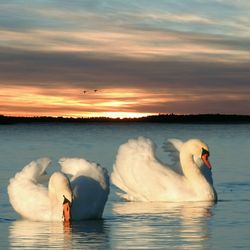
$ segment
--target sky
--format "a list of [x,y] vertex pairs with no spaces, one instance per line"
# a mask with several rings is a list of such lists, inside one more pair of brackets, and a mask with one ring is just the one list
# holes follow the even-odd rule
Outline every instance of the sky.
[[82,117],[104,116],[115,117],[136,117],[157,114],[199,114],[204,113],[239,114],[250,114],[250,0],[187,0],[183,1],[169,0],[71,0],[0,0],[0,114],[20,116],[49,116]]

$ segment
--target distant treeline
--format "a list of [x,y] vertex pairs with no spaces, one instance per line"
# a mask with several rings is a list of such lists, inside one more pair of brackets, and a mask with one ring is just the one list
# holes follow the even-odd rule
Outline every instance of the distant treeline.
[[138,118],[122,118],[124,119],[118,118],[101,117],[81,118],[76,118],[54,117],[44,117],[46,116],[38,117],[22,117],[8,116],[0,115],[0,124],[7,124],[30,123],[82,123],[97,122],[116,123],[139,122],[162,123],[172,123],[203,124],[201,123],[208,124],[227,124],[225,123],[235,124],[250,123],[250,115],[237,115],[215,114],[199,114],[187,115],[165,114],[158,114],[160,115],[155,115]]

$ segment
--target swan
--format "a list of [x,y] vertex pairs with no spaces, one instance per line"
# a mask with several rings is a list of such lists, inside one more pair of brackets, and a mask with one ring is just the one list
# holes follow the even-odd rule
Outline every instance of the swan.
[[[26,166],[11,179],[8,186],[9,201],[16,212],[20,214],[23,218],[35,221],[59,221],[63,220],[67,222],[72,220],[93,219],[98,219],[102,217],[103,210],[109,194],[109,176],[107,170],[99,165],[86,161],[88,160],[77,158],[62,158],[58,161],[61,166],[61,172],[55,172],[49,177],[46,172],[47,167],[50,165],[51,161],[49,158],[41,158],[31,162]],[[72,176],[69,180],[68,175]],[[43,184],[47,181],[48,185]]]
[[125,199],[131,201],[169,201],[173,202],[190,201],[217,201],[217,195],[213,185],[211,171],[212,167],[208,159],[209,153],[209,149],[205,142],[198,139],[191,139],[185,142],[177,139],[170,139],[167,144],[170,155],[176,164],[172,164],[172,166],[168,166],[156,158],[155,151],[156,146],[150,138],[140,137],[135,139],[131,139],[126,143],[120,146],[117,153],[116,159],[111,176],[112,183],[125,193],[117,193]]

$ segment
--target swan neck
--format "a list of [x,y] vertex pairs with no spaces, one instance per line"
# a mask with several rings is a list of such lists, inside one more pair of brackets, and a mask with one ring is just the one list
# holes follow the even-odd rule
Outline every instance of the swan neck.
[[183,172],[185,177],[189,179],[195,179],[199,176],[201,175],[200,171],[198,167],[195,162],[194,163],[193,156],[191,154],[180,152],[180,160]]
[[184,176],[186,177],[196,196],[198,200],[216,200],[216,194],[213,187],[207,180],[195,162],[192,154],[185,152],[181,152],[180,155],[180,160]]
[[49,182],[48,189],[50,198],[52,202],[59,202],[61,206],[62,205],[65,197],[71,202],[72,202],[72,192],[68,178],[63,174],[59,172],[55,172],[51,177]]

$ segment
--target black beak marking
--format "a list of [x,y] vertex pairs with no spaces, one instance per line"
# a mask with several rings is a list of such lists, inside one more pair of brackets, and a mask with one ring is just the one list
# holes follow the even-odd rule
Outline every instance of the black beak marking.
[[205,150],[207,149],[202,148],[202,154],[200,155],[205,155],[205,153],[208,157],[209,155],[209,151]]

